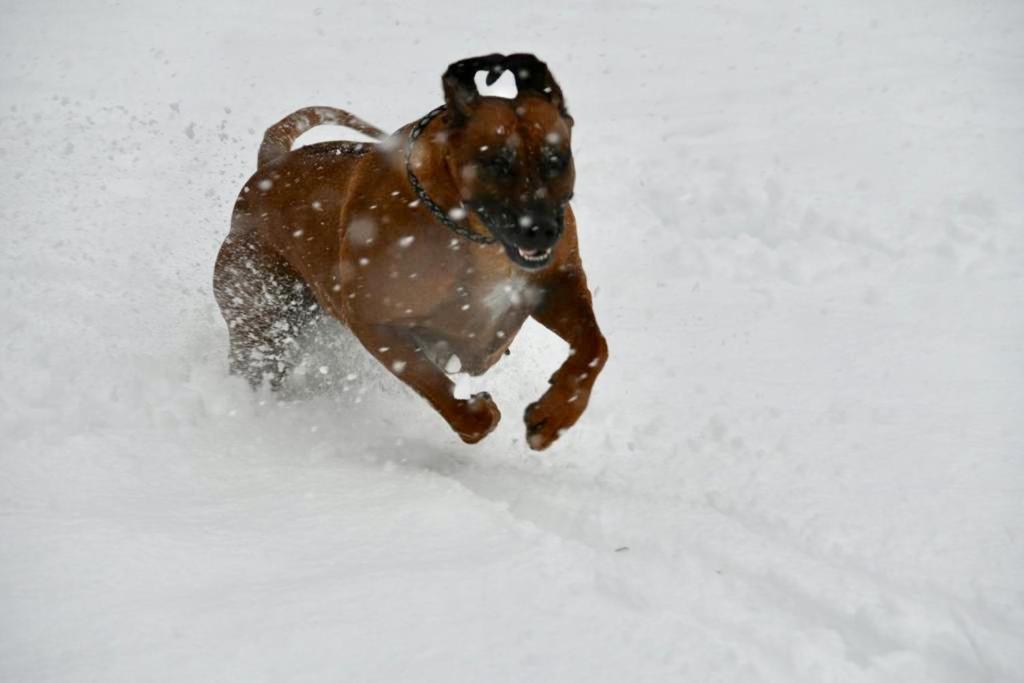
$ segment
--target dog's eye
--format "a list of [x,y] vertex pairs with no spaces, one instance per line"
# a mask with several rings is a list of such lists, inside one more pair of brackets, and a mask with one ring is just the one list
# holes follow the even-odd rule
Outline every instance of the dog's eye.
[[513,165],[513,161],[509,156],[503,155],[496,155],[481,161],[481,164],[491,173],[498,176],[506,176],[512,173]]
[[543,155],[542,164],[545,175],[552,178],[561,175],[566,169],[568,165],[568,156],[557,152],[548,152]]

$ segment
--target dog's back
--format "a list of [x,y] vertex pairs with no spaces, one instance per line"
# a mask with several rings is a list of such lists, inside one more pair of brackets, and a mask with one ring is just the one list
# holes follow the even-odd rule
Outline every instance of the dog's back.
[[258,156],[258,167],[262,167],[289,153],[298,137],[312,128],[322,125],[336,125],[350,128],[379,141],[387,136],[385,132],[346,111],[332,107],[320,106],[313,106],[300,109],[290,114],[268,128],[261,144]]
[[[229,262],[258,255],[264,264],[274,264],[274,270],[305,282],[322,283],[335,281],[338,276],[330,271],[338,261],[338,220],[357,166],[378,147],[374,142],[337,141],[321,142],[292,150],[292,145],[300,135],[319,125],[346,126],[378,140],[387,136],[383,131],[351,114],[336,108],[317,106],[299,109],[268,128],[260,146],[257,170],[244,185],[234,205],[231,228],[231,243],[222,252],[222,260]],[[329,296],[314,287],[310,293],[324,306]]]

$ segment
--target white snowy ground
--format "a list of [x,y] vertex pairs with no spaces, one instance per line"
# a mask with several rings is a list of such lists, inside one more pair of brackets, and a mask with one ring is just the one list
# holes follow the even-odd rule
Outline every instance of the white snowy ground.
[[[4,2],[0,29],[0,679],[5,681],[278,680],[883,681],[962,682],[1024,680],[1024,6],[1018,2],[694,3],[470,3],[174,3],[149,7],[93,2]],[[311,358],[284,398],[256,395],[226,373],[226,333],[211,297],[210,273],[236,191],[253,168],[263,127],[303,104],[343,106],[386,128],[396,128],[440,103],[439,75],[447,63],[465,55],[533,50],[552,65],[576,118],[577,201],[585,260],[613,355],[586,416],[555,448],[540,456],[525,448],[520,414],[564,356],[564,346],[533,325],[514,343],[512,356],[482,381],[505,411],[503,425],[477,448],[462,445],[433,413],[328,324],[309,345]]]

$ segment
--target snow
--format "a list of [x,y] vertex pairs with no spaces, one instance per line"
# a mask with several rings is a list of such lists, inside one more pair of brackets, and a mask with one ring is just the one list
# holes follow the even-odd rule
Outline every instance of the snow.
[[516,85],[515,77],[510,71],[504,71],[492,85],[486,85],[486,72],[478,72],[474,79],[477,90],[481,95],[514,99],[518,93],[518,89]]
[[[1024,174],[1024,5],[913,2],[558,5],[528,1],[502,6],[500,35],[489,31],[479,5],[461,0],[431,5],[237,2],[111,5],[90,1],[9,6],[0,25],[0,340],[0,680],[349,680],[1014,681],[1024,666]],[[333,104],[392,130],[440,104],[440,75],[449,61],[497,51],[533,51],[553,68],[573,113],[581,249],[612,355],[581,421],[544,455],[528,451],[521,415],[569,350],[539,326],[529,323],[492,374],[459,380],[461,392],[490,391],[505,417],[478,447],[463,445],[430,410],[330,321],[306,339],[303,367],[280,395],[253,392],[226,372],[226,332],[211,295],[210,271],[238,190],[252,172],[262,129],[303,105]]]

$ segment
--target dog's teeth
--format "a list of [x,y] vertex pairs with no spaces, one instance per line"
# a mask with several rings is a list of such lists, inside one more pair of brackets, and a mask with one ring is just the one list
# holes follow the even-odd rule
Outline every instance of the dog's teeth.
[[543,251],[530,251],[519,248],[518,252],[522,258],[528,261],[542,261],[548,258],[551,252],[551,249],[547,249]]

